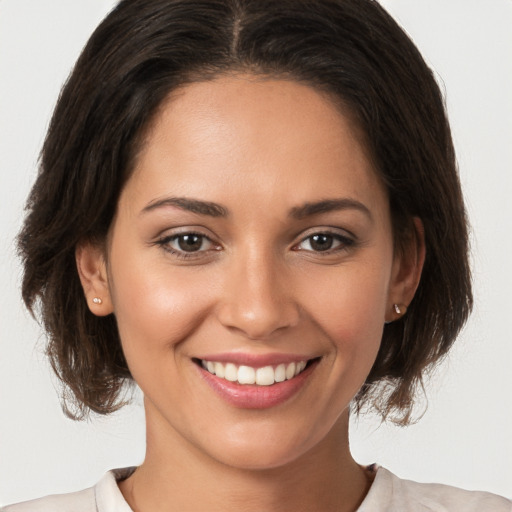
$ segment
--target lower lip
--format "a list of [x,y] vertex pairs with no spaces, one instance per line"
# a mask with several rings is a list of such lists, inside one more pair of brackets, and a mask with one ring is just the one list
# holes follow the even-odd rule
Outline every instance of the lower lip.
[[244,385],[217,377],[201,367],[196,365],[202,377],[218,396],[235,407],[245,409],[264,409],[277,406],[289,400],[301,390],[317,365],[318,361],[313,361],[306,369],[294,378],[268,386],[248,385]]

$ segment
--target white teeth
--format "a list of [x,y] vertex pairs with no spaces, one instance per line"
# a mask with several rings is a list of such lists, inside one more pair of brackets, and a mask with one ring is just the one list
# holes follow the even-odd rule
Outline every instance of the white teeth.
[[294,362],[291,363],[290,362],[286,368],[286,379],[288,380],[295,376],[295,370],[296,366]]
[[214,365],[214,372],[210,372],[213,373],[215,373],[218,377],[223,378],[225,377],[225,369],[223,364],[218,362],[215,362]]
[[306,367],[308,361],[293,362],[287,364],[280,364],[275,367],[267,366],[259,368],[255,368],[243,365],[238,367],[234,364],[201,360],[201,365],[210,373],[232,382],[237,382],[241,384],[251,385],[268,386],[291,379],[300,374]]
[[271,366],[267,366],[262,368],[258,368],[256,372],[256,384],[263,386],[268,386],[274,384],[275,378],[275,374],[274,370]]
[[275,377],[274,375],[275,382],[282,382],[286,380],[286,366],[283,364],[279,364],[275,370]]
[[254,384],[256,381],[256,374],[255,369],[247,366],[240,366],[238,369],[238,382],[241,384]]
[[234,364],[230,363],[227,363],[225,367],[225,373],[224,378],[229,381],[233,382],[237,381],[238,377],[238,372],[237,368]]

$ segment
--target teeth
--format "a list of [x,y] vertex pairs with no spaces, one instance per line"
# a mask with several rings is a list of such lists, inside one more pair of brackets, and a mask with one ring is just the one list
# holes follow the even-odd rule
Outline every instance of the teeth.
[[225,369],[223,364],[218,362],[217,361],[214,365],[214,373],[221,378],[224,378],[225,376]]
[[229,381],[233,382],[237,381],[238,377],[238,371],[235,365],[231,363],[227,363],[225,367],[225,373],[224,378]]
[[262,368],[258,368],[256,371],[256,384],[263,386],[268,386],[274,384],[275,380],[275,374],[274,370],[271,366],[267,366]]
[[286,379],[288,380],[294,377],[295,375],[295,371],[296,367],[295,363],[291,362],[286,368]]
[[240,384],[254,384],[256,380],[256,372],[253,368],[246,366],[240,366],[238,370],[238,379],[237,379]]
[[201,360],[202,367],[212,374],[232,382],[237,382],[240,384],[268,386],[291,379],[300,374],[306,367],[308,361],[293,362],[287,364],[280,364],[275,367],[267,366],[256,369],[248,366],[242,365],[238,367],[232,363],[223,363]]
[[279,364],[281,365],[278,365],[275,371],[275,375],[274,376],[275,382],[282,382],[286,380],[286,366],[283,364]]

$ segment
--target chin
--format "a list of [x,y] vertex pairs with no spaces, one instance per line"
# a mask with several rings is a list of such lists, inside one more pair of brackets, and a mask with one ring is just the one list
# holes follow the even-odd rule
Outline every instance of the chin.
[[209,453],[212,458],[227,466],[244,470],[271,470],[289,465],[307,455],[313,448],[321,446],[324,440],[329,437],[328,430],[324,432],[318,430],[314,431],[310,428],[300,429],[293,431],[289,425],[270,428],[266,424],[263,428],[260,424],[257,428],[247,429],[239,428],[237,432],[226,432],[226,436],[222,439],[218,439],[218,434],[210,439],[209,448],[203,444],[200,449],[204,452]]
[[239,447],[234,450],[225,451],[221,454],[214,454],[215,459],[219,462],[225,465],[239,470],[256,471],[274,470],[288,465],[292,463],[303,455],[302,451],[277,449],[273,447],[258,446],[256,448],[253,443],[248,443],[247,448]]

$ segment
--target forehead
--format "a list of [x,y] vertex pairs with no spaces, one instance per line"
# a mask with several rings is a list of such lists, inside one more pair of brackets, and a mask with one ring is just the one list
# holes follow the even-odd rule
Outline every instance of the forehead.
[[[274,150],[279,146],[286,149],[286,142],[297,142],[300,137],[310,140],[312,127],[315,135],[314,141],[319,150],[339,151],[338,136],[349,138],[363,149],[363,134],[351,111],[332,96],[309,85],[291,80],[279,79],[256,75],[228,75],[207,81],[188,84],[172,92],[159,110],[146,138],[146,142],[154,143],[172,130],[186,136],[195,135],[195,141],[202,142],[222,137],[225,143],[230,141],[239,145],[243,140],[265,143]],[[176,148],[186,148],[186,144],[176,144]],[[269,135],[270,139],[265,142],[264,135]],[[275,144],[268,144],[272,140]]]
[[259,195],[266,200],[262,205],[274,198],[291,205],[313,199],[323,199],[333,194],[333,187],[343,188],[336,192],[347,196],[383,193],[382,187],[369,159],[359,128],[350,115],[345,113],[329,96],[307,85],[288,80],[280,80],[244,75],[220,77],[214,80],[190,84],[172,93],[162,106],[147,134],[131,180],[138,181],[137,191],[144,189],[141,185],[175,195],[201,197],[220,202],[228,193]]

